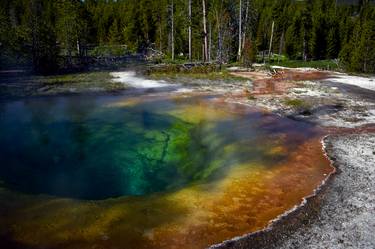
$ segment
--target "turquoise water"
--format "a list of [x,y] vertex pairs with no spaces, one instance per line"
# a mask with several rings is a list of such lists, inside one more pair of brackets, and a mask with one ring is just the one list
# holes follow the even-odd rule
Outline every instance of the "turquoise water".
[[[286,144],[283,134],[288,131],[294,139],[286,146],[293,147],[313,134],[314,130],[306,124],[286,120],[280,121],[277,117],[255,112],[243,114],[224,115],[223,111],[212,108],[208,100],[202,101],[195,98],[186,98],[178,101],[166,98],[149,101],[141,101],[134,104],[120,105],[115,104],[127,100],[126,97],[55,97],[30,99],[0,103],[0,183],[7,188],[25,193],[50,195],[84,199],[104,199],[112,197],[135,195],[144,195],[157,192],[174,190],[190,184],[213,181],[223,176],[228,169],[243,162],[256,161],[271,165],[285,159],[287,155],[266,153],[270,147]],[[215,118],[206,117],[206,113],[220,112]],[[194,113],[196,107],[204,113]]]

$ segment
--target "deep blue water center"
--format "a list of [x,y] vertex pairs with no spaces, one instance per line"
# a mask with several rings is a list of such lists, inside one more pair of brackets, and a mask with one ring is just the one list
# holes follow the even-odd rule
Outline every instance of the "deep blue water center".
[[[266,122],[261,118],[262,114],[254,114],[212,122],[202,119],[197,122],[189,122],[175,115],[170,115],[170,111],[183,106],[194,105],[194,100],[182,101],[174,101],[166,99],[142,102],[130,106],[110,105],[126,97],[55,97],[30,99],[0,103],[0,185],[13,190],[33,194],[47,194],[66,197],[86,199],[103,199],[113,197],[133,195],[144,195],[156,192],[173,190],[194,182],[211,181],[225,173],[227,169],[242,162],[254,160],[271,161],[283,160],[283,156],[267,155],[266,149],[281,142],[276,139],[278,135],[292,128],[300,136],[308,136],[306,126],[290,121],[281,123]],[[228,150],[228,145],[237,145],[236,150]]]

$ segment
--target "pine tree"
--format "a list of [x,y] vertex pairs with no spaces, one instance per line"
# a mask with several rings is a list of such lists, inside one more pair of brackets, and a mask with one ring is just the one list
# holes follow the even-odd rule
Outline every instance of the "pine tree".
[[371,73],[375,72],[375,7],[368,5],[364,4],[361,10],[360,15],[357,19],[354,28],[351,40],[347,43],[344,46],[340,53],[340,58],[341,62],[347,70],[352,71],[360,72]]
[[333,59],[337,58],[340,50],[340,41],[339,24],[337,18],[338,15],[336,1],[330,1],[331,5],[329,7],[328,5],[328,10],[326,15],[327,29],[328,29],[327,36],[327,54],[326,58]]
[[324,14],[325,9],[323,0],[316,0],[314,6],[312,13],[312,18],[311,37],[309,47],[310,45],[310,50],[312,54],[312,57],[317,60],[325,58],[327,46],[326,37],[327,39],[326,28],[326,22]]
[[357,44],[353,54],[353,69],[356,71],[366,72],[365,73],[375,72],[375,20],[366,20],[363,24],[361,30],[361,35],[358,44]]
[[119,30],[118,23],[118,22],[116,18],[109,29],[109,36],[108,40],[110,44],[120,44],[121,42],[121,34]]
[[290,26],[287,29],[285,35],[285,52],[288,56],[289,58],[298,59],[302,59],[302,53],[301,55],[303,40],[302,18],[300,12],[298,12],[294,17],[292,21]]
[[[239,0],[213,0],[207,1],[173,0],[173,50],[179,57],[182,53],[185,59],[196,60],[208,60],[215,57],[218,63],[237,61],[241,56],[249,62],[248,56],[255,51],[268,51],[270,43],[273,52],[285,54],[294,59],[335,59],[338,55],[341,63],[350,70],[372,72],[373,34],[374,6],[363,0],[360,6],[336,5],[336,0],[307,0],[303,1],[283,0],[242,0],[240,9]],[[125,44],[130,51],[144,52],[146,48],[153,47],[170,54],[172,45],[171,0],[61,0],[57,1],[39,0],[1,0],[0,5],[0,41],[1,63],[25,65],[28,60],[32,62],[36,71],[40,71],[44,68],[56,68],[59,58],[68,58],[69,64],[74,64],[73,57],[84,58],[88,42],[94,46],[110,44]],[[274,37],[271,43],[271,25],[274,21]],[[191,18],[188,12],[191,5]]]
[[2,67],[6,59],[4,56],[6,51],[6,48],[8,44],[6,44],[8,41],[9,40],[8,35],[8,29],[5,27],[9,27],[9,26],[4,9],[1,9],[0,7],[0,68]]
[[82,29],[84,27],[84,23],[81,17],[79,12],[80,6],[80,2],[76,0],[62,0],[57,2],[57,23],[56,25],[58,30],[57,34],[61,47],[68,59],[67,63],[70,65],[72,64],[72,55],[81,55],[81,51],[80,41],[83,34]]
[[337,26],[332,26],[329,31],[328,33],[327,42],[327,58],[332,59],[338,58],[337,57],[338,55],[340,50],[340,46],[338,30]]
[[31,40],[32,62],[34,71],[38,73],[52,73],[56,71],[58,66],[57,58],[58,50],[56,43],[56,37],[52,19],[54,10],[53,5],[50,1],[44,0],[32,0],[29,2],[28,15],[30,36]]

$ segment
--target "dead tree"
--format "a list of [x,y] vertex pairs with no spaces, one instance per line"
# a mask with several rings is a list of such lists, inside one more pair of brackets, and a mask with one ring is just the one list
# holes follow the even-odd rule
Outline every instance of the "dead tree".
[[206,7],[205,0],[202,0],[203,16],[203,26],[204,44],[203,55],[204,61],[205,63],[208,59],[208,37],[207,30],[206,13]]
[[238,56],[237,54],[238,58],[238,60],[239,62],[241,57],[242,51],[242,43],[241,45],[242,41],[242,0],[240,0],[239,3],[239,35],[238,44],[239,42],[238,49]]

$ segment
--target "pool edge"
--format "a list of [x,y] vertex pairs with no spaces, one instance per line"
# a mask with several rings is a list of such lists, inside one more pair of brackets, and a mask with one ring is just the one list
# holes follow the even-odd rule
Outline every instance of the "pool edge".
[[324,136],[320,139],[322,146],[323,155],[328,159],[333,170],[326,177],[313,191],[313,193],[303,198],[301,202],[269,222],[267,226],[260,230],[232,238],[233,239],[226,240],[220,243],[209,246],[207,249],[238,249],[253,248],[251,249],[271,248],[291,234],[302,226],[302,224],[306,224],[310,222],[310,220],[319,215],[320,205],[325,193],[333,179],[339,173],[339,169],[335,164],[335,159],[329,155],[328,149],[329,151],[327,140],[335,134],[329,134]]

